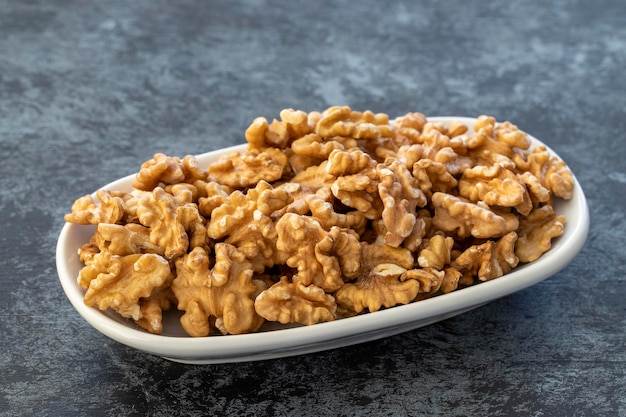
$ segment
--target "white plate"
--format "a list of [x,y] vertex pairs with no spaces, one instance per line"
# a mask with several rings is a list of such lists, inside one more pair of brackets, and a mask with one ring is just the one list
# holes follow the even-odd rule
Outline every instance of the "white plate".
[[[178,362],[204,364],[250,361],[298,355],[365,342],[397,334],[431,324],[467,311],[499,298],[531,286],[553,275],[570,263],[582,248],[589,230],[589,215],[585,196],[576,178],[573,199],[568,201],[558,200],[556,204],[557,213],[565,215],[567,222],[564,233],[553,241],[552,248],[536,261],[517,268],[510,273],[497,279],[414,303],[326,323],[321,323],[310,326],[283,328],[251,334],[194,338],[186,336],[179,323],[180,312],[171,311],[164,314],[164,331],[162,335],[153,335],[137,327],[132,321],[124,319],[112,312],[102,312],[83,303],[84,292],[77,283],[78,274],[83,265],[78,258],[77,251],[94,233],[96,227],[65,224],[58,239],[56,255],[57,270],[65,293],[77,311],[96,329],[112,339],[134,348]],[[236,150],[245,150],[245,144],[203,154],[197,157],[201,165],[205,166],[225,154]],[[130,190],[133,174],[102,187],[109,190]],[[448,123],[453,120],[460,120],[471,125],[475,119],[458,117],[430,117],[429,121]],[[528,135],[534,147],[543,143]]]

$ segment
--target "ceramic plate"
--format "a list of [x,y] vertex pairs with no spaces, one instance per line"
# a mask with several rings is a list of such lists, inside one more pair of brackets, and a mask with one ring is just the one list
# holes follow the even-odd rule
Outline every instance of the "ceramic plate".
[[[62,286],[71,303],[87,322],[100,332],[114,340],[145,352],[183,363],[206,364],[260,360],[297,355],[346,346],[382,338],[425,326],[470,310],[533,285],[553,275],[569,264],[581,249],[587,236],[589,225],[589,215],[585,197],[579,183],[575,180],[574,198],[568,201],[558,200],[555,206],[557,213],[565,215],[567,222],[563,235],[554,240],[552,248],[537,261],[518,267],[510,273],[497,279],[414,303],[326,323],[321,323],[310,326],[269,327],[258,333],[197,338],[187,337],[179,323],[180,312],[172,311],[164,313],[164,330],[162,335],[153,335],[137,327],[132,321],[124,319],[109,311],[104,312],[86,306],[83,302],[84,291],[77,285],[77,278],[82,265],[76,252],[94,233],[96,227],[71,224],[65,224],[59,236],[56,254],[57,269]],[[244,151],[245,144],[196,156],[202,167],[225,154],[237,150]],[[130,190],[134,174],[105,185],[104,190]],[[453,120],[463,121],[471,125],[475,119],[456,117],[430,117],[429,121],[448,123]],[[529,135],[534,147],[543,143]]]

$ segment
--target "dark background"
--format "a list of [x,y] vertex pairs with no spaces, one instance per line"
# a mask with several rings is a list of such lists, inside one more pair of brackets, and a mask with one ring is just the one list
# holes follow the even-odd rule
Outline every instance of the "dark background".
[[[626,255],[624,251],[626,191],[625,137],[626,125],[626,3],[621,0],[571,1],[438,1],[284,2],[274,1],[0,1],[0,416],[283,415],[439,415],[626,416]],[[313,111],[339,104],[398,116],[413,110],[429,115],[489,116],[511,121],[549,145],[568,162],[586,192],[591,214],[591,229],[585,248],[569,267],[540,284],[460,316],[387,339],[315,354],[260,362],[203,366],[181,365],[135,351],[110,340],[91,328],[71,307],[57,279],[54,257],[57,236],[73,200],[135,170],[156,152],[184,156],[244,142],[243,131],[256,116],[275,118],[284,107]]]

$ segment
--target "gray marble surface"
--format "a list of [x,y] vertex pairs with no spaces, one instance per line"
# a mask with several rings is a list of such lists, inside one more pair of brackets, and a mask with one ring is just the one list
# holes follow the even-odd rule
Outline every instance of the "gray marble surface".
[[[626,191],[625,137],[626,123],[626,4],[622,0],[572,1],[311,2],[247,1],[215,2],[189,1],[0,1],[0,416],[245,415],[290,416],[414,415],[443,416],[523,415],[542,416],[626,416],[626,255],[624,251]],[[56,240],[72,200],[132,171],[156,152],[178,155],[197,154],[244,141],[243,131],[255,116],[276,117],[283,107],[320,111],[335,103],[397,115],[416,110],[429,115],[489,115],[511,121],[548,144],[567,161],[587,193],[592,225],[584,250],[567,268],[540,284],[460,316],[404,334],[351,347],[290,358],[238,364],[194,366],[173,363],[120,345],[92,329],[71,307],[57,279],[54,256]]]

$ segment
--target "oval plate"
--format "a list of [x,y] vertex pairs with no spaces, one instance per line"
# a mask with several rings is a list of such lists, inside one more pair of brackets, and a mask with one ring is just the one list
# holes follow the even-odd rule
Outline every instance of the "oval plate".
[[[59,278],[68,299],[85,320],[106,336],[130,347],[177,362],[199,364],[227,363],[269,359],[303,354],[352,345],[394,335],[434,323],[470,310],[533,285],[555,274],[569,264],[582,248],[587,236],[589,227],[589,213],[584,193],[576,178],[573,199],[567,201],[556,199],[555,211],[565,216],[567,221],[564,233],[553,241],[551,249],[536,261],[516,268],[508,274],[493,280],[417,302],[357,316],[309,326],[267,326],[259,333],[193,338],[186,335],[179,323],[181,312],[175,310],[164,313],[162,335],[151,334],[139,328],[130,320],[125,319],[111,311],[103,311],[86,306],[83,302],[84,292],[76,282],[82,265],[77,255],[78,250],[94,234],[95,226],[84,226],[66,223],[62,229],[57,243],[56,261]],[[199,155],[197,158],[201,166],[206,166],[223,155],[235,151],[245,151],[244,144]],[[134,174],[105,185],[104,189],[111,190],[130,191]],[[456,120],[472,125],[475,119],[460,117],[428,117],[429,121],[446,123]],[[528,134],[533,147],[545,144]],[[552,154],[556,154],[546,146]]]

